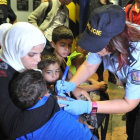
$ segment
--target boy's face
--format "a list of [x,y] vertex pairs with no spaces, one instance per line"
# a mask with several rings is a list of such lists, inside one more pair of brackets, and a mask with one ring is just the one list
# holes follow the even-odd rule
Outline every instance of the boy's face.
[[73,40],[71,39],[63,39],[59,40],[57,43],[56,41],[56,45],[53,41],[52,43],[52,47],[54,48],[54,51],[57,57],[59,58],[60,57],[65,58],[69,55],[71,48]]
[[53,63],[55,64],[51,64],[42,70],[42,73],[44,78],[46,82],[51,83],[55,83],[58,79],[60,75],[60,67],[58,63]]

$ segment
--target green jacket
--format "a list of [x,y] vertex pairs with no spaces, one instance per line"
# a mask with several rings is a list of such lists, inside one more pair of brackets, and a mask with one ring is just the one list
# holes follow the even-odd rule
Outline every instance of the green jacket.
[[[59,1],[60,0],[52,0],[52,7],[50,11],[47,15],[43,23],[38,27],[37,23],[38,21],[39,20],[40,20],[42,16],[46,16],[44,14],[49,5],[49,2],[43,2],[28,16],[28,22],[34,25],[40,29],[41,31],[45,31],[46,28],[50,25],[54,18],[57,14],[57,12],[61,4]],[[69,16],[68,18],[69,12],[66,6],[64,6],[63,10],[64,14],[65,12],[67,16],[66,21],[64,25],[68,27],[69,27]]]

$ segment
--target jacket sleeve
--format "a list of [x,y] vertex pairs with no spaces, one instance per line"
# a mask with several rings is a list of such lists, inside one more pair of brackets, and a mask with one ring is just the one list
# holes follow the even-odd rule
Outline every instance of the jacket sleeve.
[[48,7],[49,6],[49,2],[43,2],[39,5],[40,6],[36,8],[28,17],[28,22],[39,28],[37,23],[45,16],[44,14]]
[[0,131],[3,133],[4,137],[13,139],[31,132],[36,130],[42,126],[49,121],[56,112],[60,110],[58,103],[57,105],[57,101],[56,97],[52,96],[49,97],[45,104],[37,108],[36,109],[23,111],[16,107],[12,101],[9,95],[8,86],[8,77],[6,78],[4,77],[3,79],[1,76],[0,81],[0,121]]

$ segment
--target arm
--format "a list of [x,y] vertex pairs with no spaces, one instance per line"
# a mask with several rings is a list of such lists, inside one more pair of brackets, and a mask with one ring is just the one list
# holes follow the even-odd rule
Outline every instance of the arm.
[[[85,89],[81,87],[80,89],[80,87],[76,87],[74,91],[72,93],[77,99],[81,99],[80,95],[81,96],[82,95],[88,99],[89,100],[91,100],[89,95],[85,90]],[[73,74],[69,71],[67,80],[70,80],[73,76]]]
[[103,81],[101,82],[99,82],[93,85],[86,85],[78,86],[81,88],[87,91],[87,92],[97,90],[101,90],[106,91],[107,87],[107,84]]
[[79,55],[81,56],[77,56],[73,61],[74,61],[74,64],[76,68],[77,71],[78,69],[84,61],[85,60],[84,55]]
[[132,100],[125,97],[122,99],[118,99],[106,101],[98,101],[96,102],[98,107],[97,113],[104,113],[111,114],[124,113],[128,112],[132,110],[139,104],[140,100],[140,99],[138,99]]
[[[118,99],[106,101],[99,101],[95,102],[97,103],[97,113],[113,114],[124,113],[128,112],[132,110],[139,104],[140,100],[140,99],[131,100],[127,98],[123,98],[125,99]],[[67,101],[59,100],[59,104],[67,105],[64,108],[64,110],[68,111],[70,113],[75,115],[79,115],[85,113],[86,113],[90,114],[92,110],[92,102],[90,101],[77,100],[71,101]]]
[[85,81],[91,76],[95,73],[100,64],[101,63],[95,64],[90,64],[86,61],[84,61],[84,62],[79,68],[76,73],[71,79],[70,81],[74,83],[75,83],[76,86],[78,86]]

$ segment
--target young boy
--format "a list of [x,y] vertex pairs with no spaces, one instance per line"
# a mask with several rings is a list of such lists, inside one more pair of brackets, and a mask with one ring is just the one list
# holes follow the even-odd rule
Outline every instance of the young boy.
[[47,91],[48,93],[52,93],[53,95],[57,95],[56,94],[54,90],[54,87],[56,83],[56,82],[60,77],[60,62],[58,58],[57,58],[55,54],[51,53],[45,53],[47,54],[43,54],[41,57],[41,61],[38,64],[38,70],[39,68],[42,72],[42,74],[46,82],[47,86]]
[[[55,113],[53,117],[43,126],[39,129],[35,131],[20,137],[21,138],[17,138],[17,140],[20,139],[25,140],[23,139],[46,140],[44,139],[53,140],[58,140],[60,139],[65,140],[65,139],[69,140],[73,139],[80,140],[97,140],[97,138],[91,134],[91,133],[87,126],[84,124],[79,123],[72,115],[61,109],[56,113]],[[11,98],[15,104],[16,105],[23,110],[31,110],[35,108],[39,107],[44,104],[48,100],[49,96],[54,96],[47,94],[47,92],[46,83],[40,71],[30,70],[26,70],[26,71],[20,74],[17,77],[12,83],[10,87],[10,94]],[[52,111],[54,110],[49,110]]]
[[[62,78],[63,73],[66,67],[66,63],[67,59],[66,61],[67,56],[71,53],[70,52],[72,45],[74,36],[73,35],[72,31],[67,27],[62,25],[62,26],[57,27],[53,30],[52,35],[52,40],[51,44],[54,49],[54,52],[53,52],[59,60],[61,65],[59,66],[61,67],[60,78]],[[67,76],[66,79],[67,80],[68,80],[72,77],[72,73],[69,71]]]

